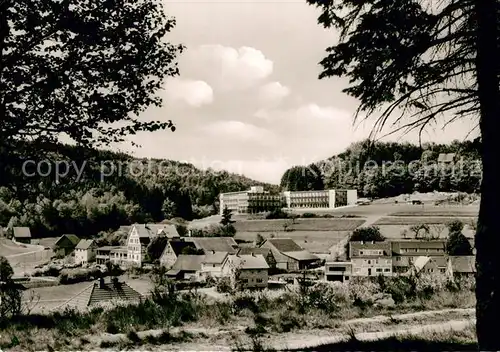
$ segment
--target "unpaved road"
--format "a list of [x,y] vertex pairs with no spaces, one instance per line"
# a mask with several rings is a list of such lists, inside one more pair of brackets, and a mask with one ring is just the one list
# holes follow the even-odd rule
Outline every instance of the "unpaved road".
[[[435,323],[402,328],[388,326],[384,331],[366,332],[355,333],[356,338],[361,341],[368,341],[382,339],[396,335],[421,334],[425,332],[440,332],[453,330],[458,331],[466,329],[476,321],[473,319],[474,309],[443,309],[445,310],[428,311],[395,315],[391,317],[385,316],[378,316],[370,318],[354,319],[346,321],[342,324],[344,328],[318,330],[314,331],[297,331],[279,334],[271,334],[261,339],[263,346],[277,350],[292,349],[297,350],[342,342],[348,338],[347,329],[352,324],[360,325],[383,322],[387,320],[395,319],[401,321],[430,316],[434,317],[441,315],[446,319],[445,314],[455,313],[463,314],[463,318]],[[177,351],[194,350],[227,351],[233,351],[236,344],[235,335],[245,339],[249,338],[244,333],[245,326],[234,326],[230,330],[218,329],[190,328],[184,327],[174,328],[168,331],[172,334],[185,332],[195,335],[203,334],[205,338],[199,341],[172,345],[155,346],[153,350],[173,350]],[[89,338],[98,346],[103,341],[109,342],[127,339],[124,334],[111,335],[106,334],[99,337],[94,336]],[[137,333],[142,339],[150,335],[157,336],[161,334],[163,330],[153,330]],[[251,345],[243,347],[251,349]]]

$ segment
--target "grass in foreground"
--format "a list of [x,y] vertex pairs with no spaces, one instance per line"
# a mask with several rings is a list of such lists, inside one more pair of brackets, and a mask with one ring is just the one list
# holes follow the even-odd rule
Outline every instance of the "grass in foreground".
[[420,217],[414,216],[406,217],[400,216],[398,217],[385,217],[380,219],[374,223],[375,226],[380,225],[410,225],[429,224],[427,225],[436,224],[441,224],[445,225],[451,222],[451,221],[458,220],[464,223],[470,223],[471,217],[465,218],[461,216],[449,217],[445,216],[439,217],[432,217],[424,216]]
[[439,352],[444,351],[477,351],[478,349],[476,336],[474,327],[472,324],[467,329],[459,331],[451,331],[436,333],[426,333],[419,336],[406,335],[396,336],[375,341],[359,341],[353,335],[348,341],[334,344],[328,344],[311,348],[300,349],[300,351],[315,351],[319,352],[328,351],[426,351],[424,352],[433,351]]
[[446,210],[438,211],[434,210],[426,211],[426,210],[411,212],[396,212],[388,215],[398,217],[421,217],[425,216],[440,217],[478,217],[478,211],[472,211],[464,210],[459,208],[458,210]]
[[[234,329],[238,324],[253,330],[257,333],[275,333],[328,328],[342,328],[343,322],[349,319],[381,315],[389,315],[426,310],[449,308],[466,308],[474,306],[474,293],[469,286],[450,290],[432,278],[421,277],[414,284],[406,279],[379,279],[379,283],[360,279],[358,283],[355,279],[347,285],[332,285],[325,283],[320,283],[308,289],[287,292],[276,298],[265,292],[257,293],[246,292],[232,295],[221,301],[213,301],[194,293],[182,293],[163,291],[162,295],[153,300],[149,299],[139,304],[97,308],[85,313],[73,311],[56,312],[48,315],[30,315],[20,316],[5,322],[1,327],[0,348],[7,349],[31,350],[31,346],[48,346],[47,350],[75,349],[90,348],[86,340],[100,336],[104,333],[130,335],[126,343],[134,342],[135,346],[146,343],[141,339],[131,338],[137,332],[155,329],[166,329],[166,333],[147,342],[151,344],[160,344],[170,340],[177,342],[187,339],[189,336],[173,334],[173,329],[190,326],[195,328],[200,327],[203,332],[209,329]],[[374,306],[372,299],[375,294],[383,291],[391,294],[397,304],[390,307]],[[118,340],[115,345],[109,341],[107,347],[121,345]]]

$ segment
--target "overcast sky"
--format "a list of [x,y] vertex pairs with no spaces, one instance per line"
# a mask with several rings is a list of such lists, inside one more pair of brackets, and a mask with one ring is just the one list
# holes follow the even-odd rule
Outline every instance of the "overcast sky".
[[[318,10],[302,1],[275,1],[255,0],[251,2],[239,1],[165,1],[166,13],[177,18],[177,25],[170,35],[170,42],[186,44],[187,50],[179,57],[180,77],[168,80],[164,93],[165,103],[163,108],[151,109],[144,113],[146,119],[174,120],[177,132],[164,131],[140,134],[131,139],[142,146],[139,150],[128,144],[120,145],[121,150],[140,157],[164,158],[189,162],[203,168],[210,167],[243,174],[260,181],[278,183],[284,171],[290,166],[308,164],[342,152],[350,143],[367,137],[372,125],[368,123],[354,127],[351,121],[358,102],[340,91],[347,86],[347,80],[336,78],[318,81],[320,70],[318,63],[325,54],[325,48],[335,43],[335,31],[322,29],[317,23]],[[444,132],[439,126],[428,131],[423,140],[442,142],[465,138],[472,123],[463,122],[449,126]],[[414,134],[401,140],[418,141]]]

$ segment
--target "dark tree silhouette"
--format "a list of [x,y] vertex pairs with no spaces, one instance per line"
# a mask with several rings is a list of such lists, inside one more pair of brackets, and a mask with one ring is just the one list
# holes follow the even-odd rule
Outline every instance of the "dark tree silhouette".
[[231,209],[230,211],[226,205],[223,210],[222,216],[220,222],[221,225],[226,226],[230,225],[231,224],[235,222],[232,219],[232,214]]
[[446,251],[448,255],[453,256],[468,256],[473,255],[473,251],[470,243],[462,232],[450,232],[446,244]]
[[[167,17],[162,3],[150,0],[106,0],[97,2],[86,0],[76,2],[69,0],[1,0],[0,5],[0,121],[0,182],[18,190],[26,183],[22,167],[24,160],[54,160],[54,154],[63,152],[57,143],[62,136],[83,147],[93,148],[124,140],[126,136],[140,131],[175,130],[172,121],[141,121],[139,115],[151,106],[161,106],[163,100],[160,94],[166,78],[178,75],[176,57],[183,50],[183,46],[169,43],[167,35],[175,25],[175,19]],[[83,160],[90,160],[90,156],[85,154]]]
[[381,234],[379,227],[375,226],[372,226],[368,227],[363,227],[355,229],[350,237],[350,241],[373,241],[378,242],[385,241],[385,237]]
[[319,167],[314,164],[307,166],[297,166],[287,170],[282,177],[280,185],[282,189],[292,191],[320,190],[324,190],[323,176]]
[[498,0],[460,0],[426,1],[408,0],[385,1],[381,0],[358,1],[354,0],[306,0],[323,10],[317,21],[327,28],[333,27],[341,30],[339,43],[327,49],[328,55],[321,63],[323,71],[319,77],[344,76],[350,79],[351,85],[343,91],[360,100],[358,111],[373,115],[382,107],[386,106],[376,121],[374,132],[379,132],[381,128],[395,118],[396,130],[424,129],[431,122],[438,118],[446,119],[446,124],[464,117],[479,120],[483,169],[480,210],[476,235],[477,264],[476,291],[476,324],[479,348],[483,350],[500,350],[500,341],[491,327],[500,324],[500,257],[495,253],[499,245],[500,224],[496,218],[496,209],[500,193],[500,184],[496,181],[495,152],[499,148],[496,124],[500,112],[498,32]]
[[346,244],[344,249],[347,257],[349,257],[349,242],[359,242],[361,241],[368,242],[374,241],[375,242],[380,242],[385,241],[386,238],[381,234],[379,227],[375,226],[368,227],[361,227],[354,230]]

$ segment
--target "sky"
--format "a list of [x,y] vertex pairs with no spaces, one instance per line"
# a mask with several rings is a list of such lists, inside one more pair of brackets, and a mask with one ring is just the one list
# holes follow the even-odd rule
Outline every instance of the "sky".
[[[306,165],[340,153],[352,143],[368,137],[374,120],[353,126],[353,114],[358,105],[357,101],[341,92],[349,83],[344,78],[317,79],[321,69],[319,62],[325,55],[325,48],[335,44],[336,34],[334,30],[327,30],[316,23],[320,10],[306,4],[305,0],[271,1],[266,0],[242,1],[176,1],[164,0],[167,14],[176,18],[177,24],[167,38],[171,43],[183,43],[188,49],[178,57],[180,76],[166,79],[163,107],[148,109],[141,118],[175,122],[176,132],[164,131],[139,133],[116,148],[139,157],[162,158],[187,162],[201,168],[223,169],[244,175],[262,182],[278,183],[284,171],[293,165]],[[455,139],[464,139],[471,128],[472,123],[465,121],[448,126],[444,131],[440,126],[428,129],[422,141],[449,142]],[[385,140],[391,140],[419,142],[417,132],[406,136],[396,135]],[[131,141],[140,144],[140,148],[133,147]]]

